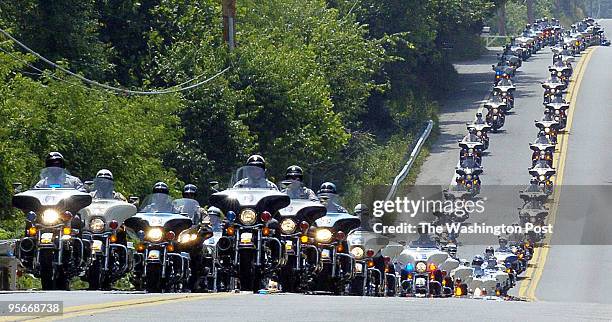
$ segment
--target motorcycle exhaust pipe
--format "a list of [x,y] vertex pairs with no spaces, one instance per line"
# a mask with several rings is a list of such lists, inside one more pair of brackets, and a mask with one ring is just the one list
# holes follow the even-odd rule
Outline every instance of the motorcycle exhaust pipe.
[[218,240],[217,245],[218,250],[222,251],[226,251],[230,249],[232,246],[232,241],[230,238],[223,236]]
[[34,241],[30,238],[25,238],[20,241],[19,246],[20,251],[24,253],[28,253],[34,250],[35,245]]

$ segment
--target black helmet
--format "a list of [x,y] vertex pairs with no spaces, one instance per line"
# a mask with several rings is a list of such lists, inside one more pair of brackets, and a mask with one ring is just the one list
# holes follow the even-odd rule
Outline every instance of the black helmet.
[[530,180],[530,184],[535,185],[537,185],[538,181],[536,178],[531,178]]
[[485,249],[485,254],[489,256],[495,255],[494,254],[495,252],[493,246],[490,246]]
[[114,179],[112,172],[106,169],[102,169],[98,171],[96,175],[96,178],[102,178],[107,179],[113,181]]
[[337,194],[337,190],[335,184],[330,182],[324,182],[320,187],[319,193],[326,193]]
[[259,167],[265,170],[266,166],[266,163],[264,158],[260,155],[254,154],[255,155],[251,155],[247,160],[246,165],[249,166],[254,166]]
[[482,266],[484,264],[484,260],[481,255],[475,255],[473,258],[472,262],[472,266]]
[[303,172],[302,168],[296,165],[291,165],[293,166],[288,167],[286,171],[285,179],[296,179],[300,181],[304,180],[303,179]]
[[367,215],[369,212],[369,211],[368,207],[364,204],[360,204],[357,204],[354,209],[354,215],[360,217],[363,215]]
[[65,168],[64,162],[64,158],[61,153],[57,152],[50,152],[47,156],[45,162],[45,166],[48,167],[54,167]]
[[482,113],[481,112],[477,112],[476,115],[476,117],[481,118],[482,117]]
[[157,182],[153,187],[153,193],[156,193],[169,194],[169,189],[166,183],[162,182]]
[[192,184],[188,184],[184,186],[182,194],[183,198],[195,199],[195,196],[197,192],[197,186],[196,186]]

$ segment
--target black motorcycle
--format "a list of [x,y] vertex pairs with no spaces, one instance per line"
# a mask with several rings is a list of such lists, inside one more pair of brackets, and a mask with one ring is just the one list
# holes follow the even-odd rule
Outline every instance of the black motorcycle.
[[79,210],[91,204],[92,200],[91,195],[72,188],[67,188],[63,185],[68,174],[65,169],[52,167],[41,170],[41,177],[46,184],[15,195],[12,200],[12,205],[26,213],[26,227],[25,236],[18,241],[16,247],[16,256],[28,272],[40,278],[43,290],[69,290],[71,278],[83,274],[91,259],[91,244],[82,238],[82,222],[78,215],[74,216]]
[[281,233],[279,223],[279,210],[286,207],[290,204],[290,197],[267,184],[264,170],[254,166],[245,166],[238,170],[235,177],[236,187],[212,194],[209,200],[210,205],[221,209],[226,215],[226,219],[223,225],[223,234],[216,243],[218,273],[226,279],[219,282],[231,289],[236,287],[236,279],[241,290],[257,292],[266,287],[270,279],[277,277],[279,271],[287,261],[287,253],[284,246],[280,240]]

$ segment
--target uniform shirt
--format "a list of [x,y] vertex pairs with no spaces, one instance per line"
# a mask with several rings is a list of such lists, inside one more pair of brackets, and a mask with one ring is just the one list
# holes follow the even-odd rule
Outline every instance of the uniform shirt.
[[[78,190],[82,190],[83,184],[80,179],[74,176],[70,175],[65,175],[64,181],[62,184],[62,188],[73,188]],[[49,186],[49,178],[44,178],[39,181],[35,186],[35,188],[44,188]]]
[[[307,199],[313,201],[318,201],[318,198],[314,192],[314,191],[306,187],[301,187],[296,191],[290,191],[286,188],[280,192],[287,193],[287,194],[291,193],[290,197],[293,199]],[[293,190],[295,189],[290,189]]]

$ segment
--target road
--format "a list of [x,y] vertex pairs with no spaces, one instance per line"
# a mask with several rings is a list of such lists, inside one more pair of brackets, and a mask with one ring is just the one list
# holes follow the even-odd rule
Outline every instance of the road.
[[[131,292],[22,292],[0,293],[0,301],[39,300],[60,300],[64,302],[65,315],[38,319],[48,321],[59,319],[70,321],[200,320],[211,321],[260,321],[264,320],[307,321],[454,320],[551,321],[612,320],[611,280],[608,274],[612,270],[611,225],[608,209],[612,176],[607,169],[612,160],[609,150],[612,134],[605,122],[611,120],[612,78],[609,67],[612,62],[612,48],[592,48],[582,79],[574,85],[572,123],[556,165],[561,174],[558,205],[554,215],[555,232],[552,237],[551,246],[539,251],[538,259],[530,269],[528,278],[514,292],[537,300],[532,302],[464,299],[363,298],[280,294],[266,295],[224,293],[216,294],[147,294]],[[483,161],[486,173],[483,177],[483,195],[495,195],[497,190],[526,184],[530,178],[526,170],[530,163],[529,143],[537,133],[532,121],[542,116],[540,81],[545,79],[551,56],[547,48],[523,65],[516,77],[517,94],[515,112],[508,117],[504,131],[491,135],[490,151]],[[472,119],[491,83],[490,66],[495,59],[494,54],[489,54],[478,61],[457,65],[465,85],[452,101],[445,102],[440,117],[441,134],[417,179],[417,185],[448,185],[459,155],[455,143],[465,134],[465,122]],[[483,218],[473,218],[491,223],[510,223],[516,219],[516,211],[491,211]],[[461,257],[468,258],[483,251],[484,244],[464,244],[460,248]],[[0,321],[27,319],[23,317],[0,317]],[[601,23],[612,32],[612,20]],[[521,202],[513,195],[509,203]],[[490,244],[495,243],[495,237],[490,237]]]

